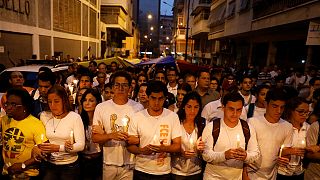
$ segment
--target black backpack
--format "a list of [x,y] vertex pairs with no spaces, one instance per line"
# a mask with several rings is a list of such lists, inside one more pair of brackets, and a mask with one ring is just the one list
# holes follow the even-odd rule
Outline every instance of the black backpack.
[[[214,147],[219,136],[220,130],[220,118],[215,118],[211,121],[213,121],[213,127],[212,131],[213,141],[213,147]],[[240,121],[242,128],[245,139],[245,150],[247,150],[248,140],[249,142],[250,136],[250,129],[248,123],[244,120],[240,119]]]

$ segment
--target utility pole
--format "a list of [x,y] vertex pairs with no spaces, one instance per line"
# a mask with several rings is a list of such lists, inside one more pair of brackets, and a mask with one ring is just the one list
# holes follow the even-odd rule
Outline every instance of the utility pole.
[[186,33],[186,39],[185,54],[185,61],[187,61],[187,57],[188,47],[188,36],[189,32],[188,34],[189,26],[189,14],[190,4],[190,0],[188,0],[187,14],[187,18]]

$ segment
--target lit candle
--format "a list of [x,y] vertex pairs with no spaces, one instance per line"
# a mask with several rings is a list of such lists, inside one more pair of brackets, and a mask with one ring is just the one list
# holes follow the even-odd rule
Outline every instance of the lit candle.
[[129,119],[126,117],[125,116],[122,120],[123,127],[124,129],[123,130],[124,132],[128,132],[128,125]]
[[237,148],[241,147],[240,146],[240,135],[238,133],[236,139],[237,137]]
[[279,156],[280,157],[281,157],[283,148],[284,148],[284,145],[281,145]]
[[189,142],[189,151],[192,152],[194,151],[194,141],[192,137],[190,137]]
[[301,143],[302,148],[305,148],[306,146],[305,140],[302,140]]
[[41,134],[41,140],[43,144],[44,141],[44,134]]
[[71,144],[74,144],[74,132],[72,130],[70,133],[70,140]]
[[157,135],[154,135],[152,143],[153,145],[157,145],[158,143],[157,144],[158,139]]

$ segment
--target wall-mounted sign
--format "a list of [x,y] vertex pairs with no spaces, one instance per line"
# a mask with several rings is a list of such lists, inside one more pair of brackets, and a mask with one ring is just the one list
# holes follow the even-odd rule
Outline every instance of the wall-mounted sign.
[[0,0],[0,8],[1,8],[5,10],[12,11],[21,14],[26,14],[24,15],[29,16],[30,12],[30,2],[27,0]]
[[306,43],[306,45],[320,45],[320,23],[318,23],[310,21],[307,40]]

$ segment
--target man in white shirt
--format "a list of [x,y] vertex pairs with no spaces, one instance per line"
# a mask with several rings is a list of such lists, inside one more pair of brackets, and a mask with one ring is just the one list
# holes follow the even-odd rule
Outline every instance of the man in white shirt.
[[253,103],[255,103],[256,99],[256,98],[251,92],[252,84],[252,80],[250,76],[244,76],[240,81],[240,92],[239,90],[240,95],[244,98],[244,107],[245,107],[250,104]]
[[132,118],[132,114],[143,109],[142,105],[128,98],[128,93],[131,86],[131,76],[127,73],[123,71],[119,71],[114,74],[114,77],[112,83],[112,88],[114,92],[114,98],[105,102],[98,104],[94,112],[93,125],[95,125],[93,129],[93,141],[96,143],[103,144],[103,180],[126,179],[132,179],[133,175],[133,155],[126,150],[126,142],[129,141],[129,137],[127,133],[128,124]]
[[[206,119],[207,124],[215,118],[223,118],[223,109],[222,100],[224,96],[230,93],[233,93],[238,91],[238,89],[236,86],[232,86],[227,89],[223,90],[222,97],[219,99],[215,101],[210,102],[206,105],[204,107],[202,111],[201,116]],[[243,106],[242,114],[241,112],[240,119],[246,120],[247,118],[247,113],[244,107]]]
[[[282,145],[285,147],[291,147],[292,142],[293,128],[291,124],[281,118],[285,105],[287,98],[286,93],[281,89],[272,89],[268,91],[266,98],[267,105],[266,108],[266,112],[264,116],[254,117],[249,119],[249,124],[253,126],[256,132],[258,144],[261,154],[260,158],[252,164],[249,164],[248,170],[248,174],[250,179],[264,179],[275,180],[277,173],[277,165],[276,165],[279,155],[279,151]],[[288,148],[284,148],[282,152],[282,156],[289,154],[287,150]]]
[[171,163],[170,153],[180,152],[181,144],[181,135],[180,122],[177,114],[167,109],[163,108],[167,91],[166,85],[159,81],[153,81],[148,84],[147,92],[149,103],[148,108],[135,114],[134,115],[129,128],[129,135],[139,137],[140,143],[139,145],[129,145],[128,150],[136,155],[136,161],[134,173],[134,180],[145,180],[170,179]]
[[177,91],[178,85],[177,81],[178,77],[177,70],[173,68],[170,68],[167,72],[168,85],[167,86],[168,92],[172,93],[176,98],[177,95]]
[[[210,122],[205,128],[202,135],[202,138],[206,145],[206,147],[202,155],[204,160],[208,162],[204,173],[204,179],[226,179],[241,180],[243,171],[244,163],[251,163],[259,157],[259,151],[256,138],[255,130],[244,121],[239,119],[243,108],[244,101],[242,97],[239,93],[230,93],[225,95],[222,103],[224,113],[223,118],[214,120],[216,121],[220,121],[219,126],[213,129],[215,122]],[[213,134],[214,134],[213,130],[217,130],[216,128],[220,129],[217,139],[214,139]],[[249,131],[247,135],[250,134],[250,137],[246,140],[245,130],[244,129],[249,127]]]

